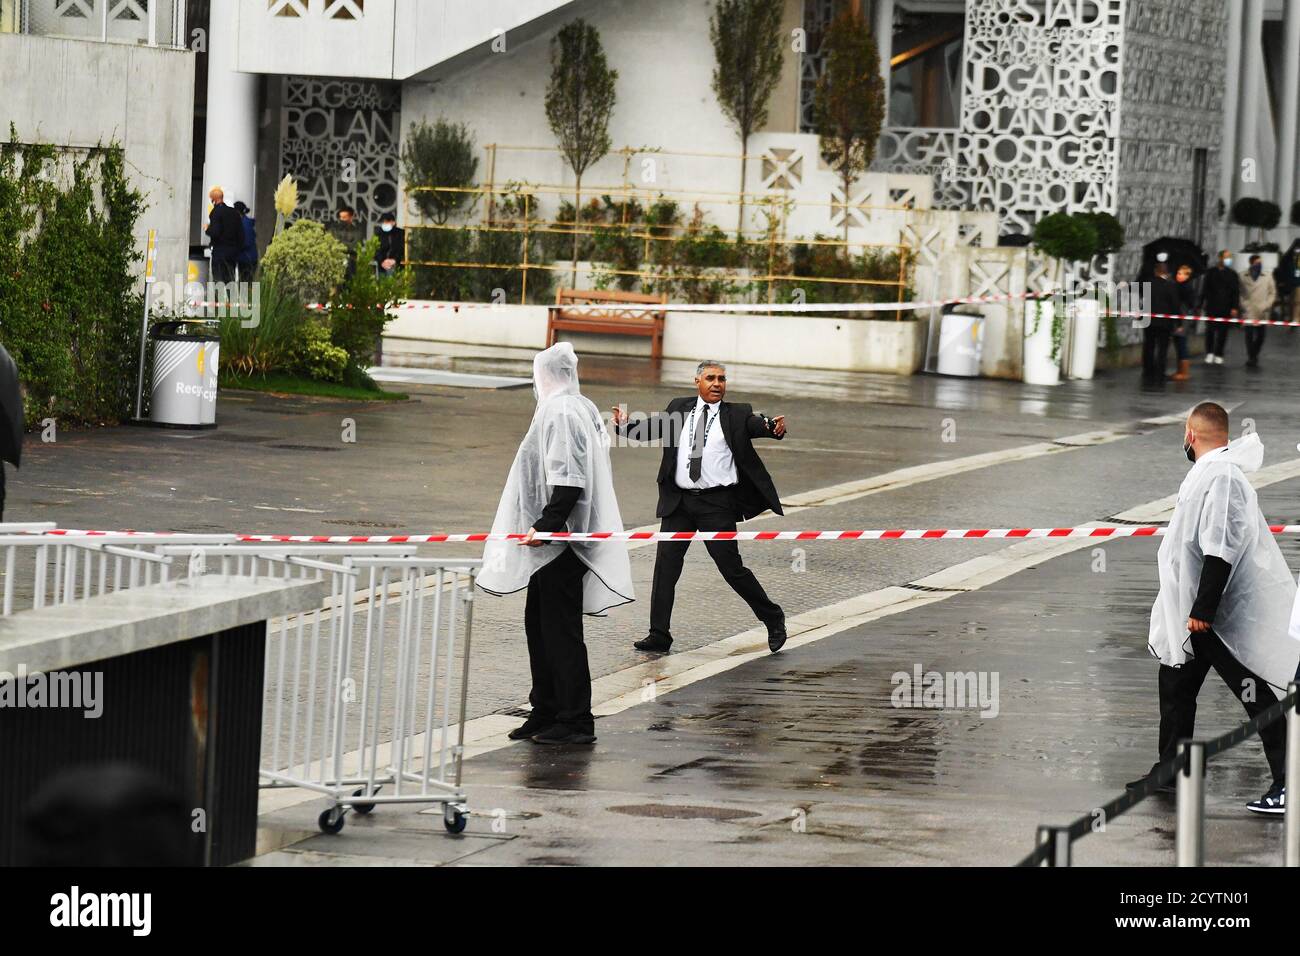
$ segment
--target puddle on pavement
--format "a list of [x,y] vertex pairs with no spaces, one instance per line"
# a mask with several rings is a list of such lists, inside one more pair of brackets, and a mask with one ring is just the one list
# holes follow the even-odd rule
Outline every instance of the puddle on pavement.
[[722,807],[680,805],[639,804],[607,807],[610,812],[634,816],[662,819],[696,819],[726,821],[760,816],[757,812]]

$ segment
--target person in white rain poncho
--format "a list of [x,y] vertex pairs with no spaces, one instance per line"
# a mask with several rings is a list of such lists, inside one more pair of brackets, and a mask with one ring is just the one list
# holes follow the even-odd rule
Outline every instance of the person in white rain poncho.
[[589,543],[535,540],[536,531],[586,533],[624,530],[612,482],[608,435],[596,407],[579,393],[576,355],[570,343],[560,343],[538,354],[534,361],[534,392],[538,403],[532,422],[518,449],[491,529],[493,533],[528,533],[525,541],[489,542],[484,549],[484,567],[478,577],[479,588],[499,596],[526,589],[525,626],[532,675],[531,716],[508,736],[543,743],[590,743],[595,740],[587,653],[583,638],[583,613],[597,615],[634,599],[626,542]]
[[[1198,405],[1187,419],[1184,450],[1194,464],[1179,490],[1177,505],[1158,553],[1160,588],[1151,615],[1149,649],[1160,661],[1160,761],[1175,757],[1179,740],[1193,737],[1197,695],[1211,667],[1216,670],[1252,717],[1274,704],[1296,674],[1300,643],[1287,629],[1297,587],[1276,541],[1259,509],[1256,492],[1245,476],[1261,467],[1264,447],[1253,432],[1230,443],[1228,415],[1221,406],[1208,402]],[[1259,731],[1274,783],[1262,799],[1247,805],[1252,812],[1281,813],[1284,799],[1285,723],[1278,721]]]

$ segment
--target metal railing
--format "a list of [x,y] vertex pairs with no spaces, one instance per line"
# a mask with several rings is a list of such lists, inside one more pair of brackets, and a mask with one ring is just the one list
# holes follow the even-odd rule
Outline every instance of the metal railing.
[[420,559],[414,546],[295,545],[242,543],[233,535],[177,535],[143,538],[124,533],[82,538],[52,535],[53,524],[0,524],[0,566],[3,570],[3,613],[35,612],[131,588],[206,575],[326,581],[329,598],[320,608],[269,622],[264,687],[264,727],[260,781],[261,788],[302,788],[332,799],[317,821],[322,831],[338,833],[348,811],[366,813],[382,803],[441,803],[448,831],[463,831],[468,811],[461,781],[469,672],[473,590],[480,559]]
[[1176,817],[1175,862],[1178,867],[1198,867],[1204,865],[1205,772],[1210,758],[1234,747],[1278,720],[1286,720],[1287,743],[1285,780],[1286,794],[1283,839],[1283,866],[1300,868],[1300,811],[1296,807],[1296,796],[1300,791],[1300,684],[1292,682],[1285,697],[1231,731],[1209,741],[1185,740],[1179,742],[1177,754],[1154,769],[1142,786],[1128,791],[1104,805],[1064,826],[1039,825],[1035,848],[1017,866],[1070,867],[1073,844],[1095,830],[1095,822],[1098,818],[1109,821],[1127,811],[1176,779]]
[[0,32],[15,32],[57,38],[126,43],[179,48],[187,47],[186,22],[186,3],[182,0],[0,0]]
[[[680,291],[686,301],[695,301],[701,284],[727,285],[726,297],[755,302],[763,292],[768,302],[776,302],[780,288],[825,288],[848,301],[905,301],[911,283],[916,252],[905,244],[859,242],[826,236],[790,237],[786,226],[793,204],[783,197],[753,196],[746,204],[767,218],[767,228],[744,235],[705,220],[697,202],[693,216],[660,223],[646,217],[656,204],[668,203],[681,212],[684,194],[631,188],[584,190],[584,196],[608,203],[593,214],[585,206],[575,221],[537,215],[542,197],[572,198],[572,188],[514,183],[507,187],[414,187],[411,196],[427,193],[458,197],[471,208],[486,196],[487,215],[482,222],[406,223],[405,265],[414,267],[520,273],[520,302],[527,301],[530,274],[553,273],[561,276],[574,274],[571,252],[574,239],[587,248],[575,269],[591,287],[603,289],[616,284],[628,291],[639,285],[642,291]],[[426,257],[423,246],[434,245],[423,237],[440,234],[463,234],[481,245],[485,236],[507,238],[512,262]],[[795,274],[792,253],[799,247],[815,256],[819,250],[830,250],[839,274]],[[498,256],[503,250],[500,242],[491,245]],[[735,195],[718,203],[738,203]],[[855,274],[875,268],[877,275]]]

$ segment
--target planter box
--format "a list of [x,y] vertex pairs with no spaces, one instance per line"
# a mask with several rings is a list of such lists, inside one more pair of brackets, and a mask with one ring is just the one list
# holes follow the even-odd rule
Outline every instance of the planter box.
[[[799,368],[913,374],[923,366],[928,335],[928,319],[851,319],[804,315],[773,315],[758,313],[701,313],[669,311],[665,322],[664,357],[696,362],[708,357],[732,363]],[[546,346],[547,318],[545,307],[512,305],[452,308],[452,304],[413,302],[396,311],[385,332],[385,350],[388,354],[437,352],[429,343],[448,343],[533,352]],[[649,357],[650,340],[638,337],[563,332],[558,339],[572,342],[579,353]]]

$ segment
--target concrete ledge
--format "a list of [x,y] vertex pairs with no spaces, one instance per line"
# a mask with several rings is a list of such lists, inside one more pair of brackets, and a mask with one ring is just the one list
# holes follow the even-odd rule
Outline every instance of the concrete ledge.
[[[665,324],[664,358],[695,361],[704,356],[738,364],[910,375],[923,367],[928,329],[928,319],[833,318],[816,315],[790,315],[678,312],[668,311]],[[429,343],[443,342],[489,348],[539,350],[546,346],[547,310],[539,306],[507,305],[459,310],[414,308],[397,310],[385,333],[385,354],[432,352]],[[580,353],[650,357],[650,339],[630,336],[564,333],[558,339],[572,342]]]
[[0,672],[16,673],[21,664],[28,674],[60,670],[180,642],[285,615],[313,610],[325,602],[325,583],[210,575],[119,591],[69,604],[24,611],[0,619]]

